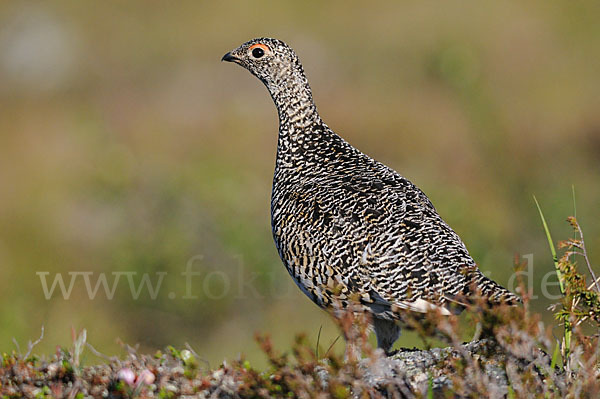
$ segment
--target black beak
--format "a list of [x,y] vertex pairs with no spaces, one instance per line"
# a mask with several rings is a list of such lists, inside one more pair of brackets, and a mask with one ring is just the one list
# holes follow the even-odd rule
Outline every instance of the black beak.
[[221,61],[225,61],[232,62],[240,61],[239,58],[238,58],[231,54],[231,52],[227,52],[222,58]]

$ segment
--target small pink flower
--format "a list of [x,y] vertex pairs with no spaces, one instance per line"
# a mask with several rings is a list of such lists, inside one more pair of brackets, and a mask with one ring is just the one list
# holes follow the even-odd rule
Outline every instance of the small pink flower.
[[131,369],[127,368],[124,368],[118,371],[118,379],[122,381],[123,381],[129,385],[133,385],[135,380],[135,374]]
[[146,369],[144,369],[139,375],[137,379],[137,384],[144,384],[149,385],[153,383],[155,379],[155,378],[154,374],[150,371]]

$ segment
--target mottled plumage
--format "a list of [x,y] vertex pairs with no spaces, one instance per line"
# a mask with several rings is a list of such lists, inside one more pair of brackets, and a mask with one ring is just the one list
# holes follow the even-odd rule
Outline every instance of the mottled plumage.
[[279,116],[279,134],[271,204],[272,231],[279,254],[288,271],[302,291],[318,305],[325,308],[358,304],[372,314],[379,346],[388,352],[399,335],[398,308],[424,312],[435,307],[448,314],[451,304],[459,297],[468,297],[474,287],[492,303],[517,302],[519,298],[486,277],[479,271],[460,238],[441,218],[425,194],[412,183],[390,168],[362,153],[333,132],[321,119],[317,111],[304,71],[294,51],[284,43],[275,39],[261,38],[249,41],[224,56],[223,60],[237,63],[247,69],[266,85],[275,103]]

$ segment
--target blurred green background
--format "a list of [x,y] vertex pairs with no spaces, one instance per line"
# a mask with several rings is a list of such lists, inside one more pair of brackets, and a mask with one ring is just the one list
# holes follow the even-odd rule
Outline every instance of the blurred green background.
[[[277,133],[277,114],[263,85],[239,66],[218,62],[223,54],[255,36],[274,36],[291,44],[304,63],[321,115],[327,124],[361,150],[396,169],[426,192],[446,221],[460,234],[483,271],[502,284],[508,284],[515,254],[531,255],[535,308],[552,320],[540,281],[553,267],[531,194],[538,195],[556,240],[571,235],[564,218],[573,213],[571,185],[577,190],[577,211],[592,259],[600,260],[600,3],[563,1],[377,2],[269,2],[145,1],[1,2],[0,17],[0,352],[13,350],[13,336],[24,346],[45,326],[47,335],[35,352],[51,353],[57,344],[70,345],[70,328],[88,328],[88,341],[105,354],[123,353],[116,338],[150,351],[187,342],[214,365],[245,352],[252,362],[263,362],[252,337],[255,330],[270,333],[279,347],[289,347],[295,333],[305,331],[313,343],[322,325],[321,343],[326,347],[338,335],[335,325],[295,287],[279,260],[270,234],[269,203]],[[163,278],[155,299],[145,288],[135,300],[125,275],[121,275],[112,300],[101,290],[91,299],[82,274],[67,273],[88,272],[92,287],[103,272],[111,286],[116,272],[129,273],[136,288],[146,272],[154,285]],[[59,272],[67,286],[74,275],[72,294],[65,300],[58,290],[47,300],[38,273],[46,271],[49,286]],[[418,345],[414,336],[408,333],[398,345]],[[188,264],[196,274],[188,282],[181,274]]]

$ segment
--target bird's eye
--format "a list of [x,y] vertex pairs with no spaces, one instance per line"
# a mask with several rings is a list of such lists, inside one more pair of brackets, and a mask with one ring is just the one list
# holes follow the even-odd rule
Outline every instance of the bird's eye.
[[263,49],[258,47],[252,50],[252,56],[257,59],[262,57],[265,53]]
[[250,56],[255,59],[259,59],[267,55],[271,54],[271,50],[265,45],[261,43],[256,43],[250,47],[248,52],[249,56]]

